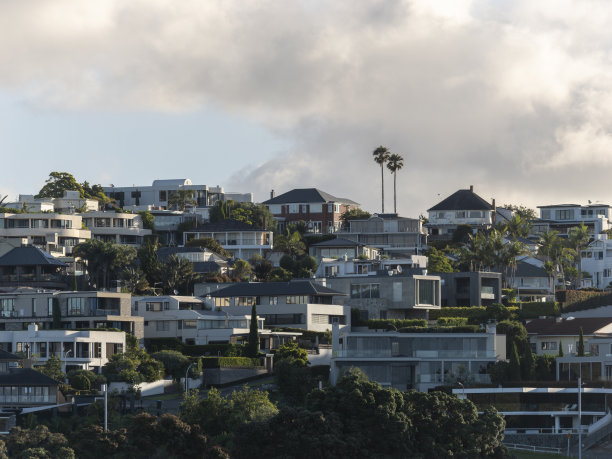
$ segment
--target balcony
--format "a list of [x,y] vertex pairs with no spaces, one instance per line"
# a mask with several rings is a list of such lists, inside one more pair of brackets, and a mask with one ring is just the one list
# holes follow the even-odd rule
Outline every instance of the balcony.
[[31,405],[52,404],[56,404],[57,400],[56,395],[2,395],[0,398],[0,405]]
[[482,286],[481,289],[481,298],[484,299],[495,299],[495,294],[494,287],[492,286]]
[[416,350],[405,352],[394,352],[390,349],[373,350],[369,349],[354,350],[350,349],[338,350],[337,357],[342,358],[368,358],[373,359],[402,358],[425,359],[492,359],[496,358],[495,351],[475,351],[453,350]]

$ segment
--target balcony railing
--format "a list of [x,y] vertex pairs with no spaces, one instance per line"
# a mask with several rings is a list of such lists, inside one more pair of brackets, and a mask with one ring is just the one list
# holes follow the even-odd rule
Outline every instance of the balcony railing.
[[0,405],[5,405],[16,404],[23,405],[46,404],[55,404],[57,400],[56,395],[43,395],[39,396],[31,395],[4,395],[0,397]]
[[345,349],[337,351],[337,357],[344,358],[407,358],[430,359],[443,359],[447,358],[458,359],[491,359],[496,357],[495,351],[475,351],[453,350],[421,350],[393,352],[389,349],[385,350],[372,350],[368,349],[358,350]]

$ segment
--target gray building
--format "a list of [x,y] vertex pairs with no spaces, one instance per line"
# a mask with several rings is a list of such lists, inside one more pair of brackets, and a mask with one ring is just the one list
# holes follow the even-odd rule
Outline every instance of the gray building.
[[497,303],[501,303],[501,274],[492,272],[456,272],[454,273],[440,273],[439,275],[442,279],[442,298],[441,305],[444,307],[454,307],[485,306]]
[[441,295],[441,278],[437,276],[399,272],[395,270],[390,270],[367,274],[339,277],[325,277],[325,282],[328,287],[348,295],[343,304],[359,311],[362,319],[387,319],[426,318],[428,309],[439,309],[441,305],[440,301]]

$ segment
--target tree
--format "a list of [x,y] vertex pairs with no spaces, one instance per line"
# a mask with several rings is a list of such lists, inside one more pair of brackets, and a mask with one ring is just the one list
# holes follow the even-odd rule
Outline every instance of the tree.
[[161,273],[161,278],[163,290],[167,294],[179,294],[183,295],[190,294],[194,282],[199,278],[199,274],[193,271],[193,262],[175,255],[168,256],[167,262],[162,264]]
[[511,381],[520,381],[521,373],[520,359],[519,356],[516,343],[513,341],[510,355],[510,359],[509,372],[508,376]]
[[150,211],[146,210],[147,211],[140,211],[136,213],[141,217],[143,225],[143,228],[148,229],[153,231],[155,230],[154,221],[154,217],[152,213]]
[[523,357],[521,360],[521,375],[523,380],[530,381],[534,380],[535,372],[535,363],[533,354],[530,346],[526,346],[523,353]]
[[226,201],[218,201],[210,210],[209,216],[211,222],[224,221],[222,220],[231,219],[239,221],[270,231],[276,231],[277,227],[277,223],[269,209],[265,206],[261,204],[257,204],[246,202],[238,202],[231,200]]
[[51,172],[44,185],[35,197],[38,198],[59,198],[63,197],[64,191],[78,191],[80,198],[85,198],[85,192],[81,184],[78,183],[72,174],[65,172]]
[[174,208],[182,212],[189,206],[195,206],[197,203],[194,198],[194,191],[186,189],[181,189],[169,192],[168,201],[168,208]]
[[380,146],[373,151],[374,161],[381,166],[381,181],[382,203],[382,213],[384,213],[384,165],[388,160],[390,156],[390,153],[387,148],[383,147],[384,146]]
[[428,258],[428,272],[433,274],[434,273],[449,273],[454,271],[454,270],[449,260],[443,252],[432,246],[428,249],[426,254]]
[[247,281],[251,278],[252,272],[251,268],[248,262],[241,259],[237,259],[234,264],[232,273],[234,278],[240,281]]
[[296,342],[287,342],[279,347],[276,353],[275,357],[275,361],[280,360],[290,360],[292,364],[303,367],[309,365],[308,358],[308,352],[304,349],[299,347]]
[[41,366],[35,367],[36,370],[55,380],[59,382],[63,382],[66,378],[66,374],[62,370],[62,362],[60,358],[56,356],[52,356]]
[[128,267],[121,273],[121,277],[123,282],[123,287],[130,293],[134,295],[143,294],[149,289],[149,284],[147,280],[146,276],[140,268]]
[[160,245],[155,241],[149,240],[140,246],[137,252],[137,256],[139,261],[139,267],[144,274],[149,285],[155,285],[155,283],[160,281],[161,273],[161,264],[158,258],[157,251]]
[[397,213],[397,208],[396,203],[397,205],[396,195],[397,197],[396,188],[396,179],[397,171],[401,169],[404,165],[403,161],[403,157],[398,154],[393,153],[389,156],[387,164],[387,168],[390,170],[393,175],[394,181],[394,213]]
[[577,345],[577,350],[576,355],[579,357],[584,357],[585,355],[585,347],[584,340],[583,329],[581,326],[579,329],[579,339]]
[[289,282],[292,278],[292,273],[288,270],[282,267],[273,268],[270,272],[269,281],[272,282]]
[[277,235],[274,242],[274,249],[277,251],[283,252],[288,255],[295,259],[298,256],[304,254],[306,250],[306,246],[302,239],[301,232],[295,231],[288,236],[282,235]]
[[7,441],[8,457],[16,459],[49,458],[74,459],[75,455],[74,450],[69,447],[68,441],[64,435],[60,433],[51,432],[47,426],[43,425],[39,425],[32,429],[24,429],[20,427],[13,427]]
[[199,239],[191,239],[186,242],[185,246],[190,247],[204,247],[218,255],[225,258],[232,258],[231,254],[221,246],[219,242],[212,238],[201,238]]
[[260,344],[258,326],[258,322],[256,306],[257,305],[253,304],[251,312],[250,328],[249,331],[247,353],[250,357],[257,357],[259,354]]
[[352,220],[367,219],[371,217],[371,214],[368,212],[358,208],[355,208],[348,210],[343,213],[340,218],[344,227],[348,227],[349,225],[348,221]]
[[187,369],[191,362],[190,358],[177,351],[171,350],[163,350],[151,354],[152,358],[162,363],[165,369],[166,374],[171,375],[173,379],[178,380],[182,377],[184,377]]
[[258,255],[251,258],[250,262],[253,267],[253,271],[255,275],[257,280],[262,281],[267,281],[273,268],[272,263],[259,255]]
[[134,248],[101,241],[96,239],[92,239],[77,245],[73,250],[73,256],[83,258],[87,263],[87,269],[89,274],[93,277],[96,288],[108,288],[110,284],[109,276],[119,277],[119,273],[132,263],[136,256],[136,251]]
[[563,347],[562,342],[563,341],[559,341],[558,357],[563,357],[564,355]]
[[501,206],[512,211],[517,215],[521,217],[521,219],[526,220],[534,220],[537,218],[536,211],[530,208],[520,205],[505,204],[505,205]]
[[569,236],[568,244],[576,252],[576,268],[578,271],[578,283],[577,287],[581,288],[582,273],[581,262],[582,257],[581,252],[589,245],[590,237],[587,226],[582,222],[580,226],[576,227],[570,228],[568,232]]

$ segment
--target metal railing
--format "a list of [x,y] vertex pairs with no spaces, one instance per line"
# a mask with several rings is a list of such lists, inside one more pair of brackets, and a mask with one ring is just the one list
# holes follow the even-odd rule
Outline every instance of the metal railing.
[[556,454],[561,455],[562,453],[562,448],[548,447],[536,446],[520,444],[512,443],[504,443],[507,448],[517,450],[536,452]]

